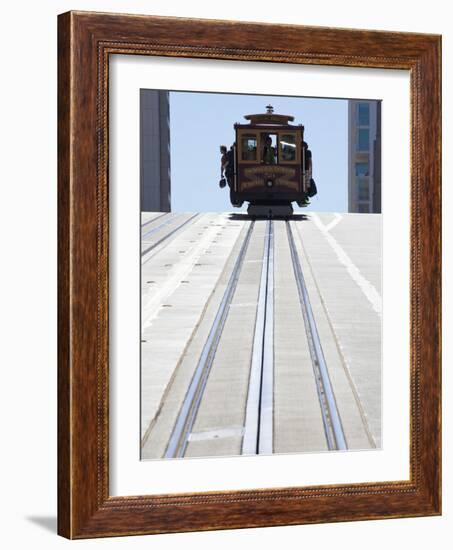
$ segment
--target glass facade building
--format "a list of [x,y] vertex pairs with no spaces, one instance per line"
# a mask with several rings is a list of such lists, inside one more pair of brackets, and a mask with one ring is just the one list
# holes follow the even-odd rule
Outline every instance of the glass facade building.
[[140,178],[141,212],[171,212],[170,153],[170,122],[169,95],[168,91],[140,89]]
[[348,208],[349,212],[370,213],[381,213],[381,147],[380,118],[381,108],[380,101],[360,100],[349,100],[348,114],[349,124],[349,163]]

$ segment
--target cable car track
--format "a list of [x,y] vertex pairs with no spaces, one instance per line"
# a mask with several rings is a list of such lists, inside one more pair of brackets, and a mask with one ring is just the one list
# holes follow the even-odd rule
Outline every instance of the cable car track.
[[250,224],[235,263],[211,329],[201,354],[196,368],[174,426],[164,457],[169,458],[183,457],[187,446],[189,437],[191,433],[214,359],[215,355],[223,330],[228,315],[229,307],[233,298],[255,223],[253,220]]
[[[267,219],[266,226],[252,352],[241,450],[243,455],[273,454],[274,433],[274,222]],[[195,422],[229,311],[229,307],[233,299],[255,223],[251,221],[231,274],[220,305],[199,359],[172,431],[164,457],[169,458],[179,458],[184,456]],[[347,446],[341,421],[320,340],[290,222],[285,223],[292,264],[313,370],[328,450],[346,450]]]
[[[185,226],[191,221],[200,215],[198,214],[194,214],[182,223],[159,239],[153,243],[143,251],[141,253],[142,258],[158,246]],[[146,236],[157,231],[166,225],[175,220],[173,218],[164,222],[155,228],[154,228],[144,235],[142,236],[142,240]]]
[[309,349],[312,362],[325,433],[329,450],[346,450],[347,446],[340,417],[337,406],[322,347],[308,293],[291,227],[290,222],[286,220],[287,235],[291,253],[292,261],[306,332]]
[[159,231],[164,227],[178,220],[181,216],[181,214],[177,214],[175,215],[170,215],[169,219],[167,219],[156,226],[148,230],[141,237],[143,241],[146,237],[147,237]]
[[255,328],[249,386],[247,399],[242,454],[271,454],[273,450],[273,380],[274,358],[274,240],[273,221],[268,220],[266,228],[262,267]]
[[[256,320],[248,396],[247,401],[242,454],[272,454],[273,450],[274,344],[274,241],[273,221],[268,220]],[[285,222],[295,279],[297,287],[314,374],[328,450],[346,450],[347,446],[344,433],[315,320],[289,220]]]
[[164,212],[152,218],[141,224],[141,229],[142,229],[146,226],[154,222],[155,222],[161,218],[168,215],[170,213],[168,212]]

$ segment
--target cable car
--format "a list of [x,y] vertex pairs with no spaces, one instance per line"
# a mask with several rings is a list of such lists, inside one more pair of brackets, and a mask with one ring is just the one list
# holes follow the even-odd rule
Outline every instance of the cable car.
[[304,139],[304,126],[291,124],[294,120],[293,116],[274,113],[273,106],[267,105],[265,113],[244,116],[248,123],[234,125],[236,140],[227,153],[223,148],[222,163],[225,163],[225,179],[221,180],[221,187],[228,183],[230,190],[230,199],[233,206],[241,207],[245,201],[249,202],[247,213],[252,217],[263,216],[267,217],[280,216],[287,217],[293,214],[292,201],[302,207],[307,205],[308,197],[316,194],[316,187],[312,177],[311,153]]

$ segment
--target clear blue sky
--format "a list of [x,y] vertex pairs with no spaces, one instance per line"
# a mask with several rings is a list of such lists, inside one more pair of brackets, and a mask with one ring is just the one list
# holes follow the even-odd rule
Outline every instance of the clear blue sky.
[[[319,193],[312,200],[312,205],[304,210],[347,212],[348,158],[348,100],[254,95],[242,95],[190,92],[170,92],[171,187],[172,211],[202,211],[206,212],[239,211],[230,204],[228,188],[220,189],[218,183],[220,176],[220,158],[219,147],[222,143],[228,147],[235,141],[234,122],[245,123],[244,115],[265,112],[266,105],[272,103],[275,113],[293,115],[295,124],[304,124],[305,136],[313,155],[313,173]],[[294,210],[299,210],[294,202]]]

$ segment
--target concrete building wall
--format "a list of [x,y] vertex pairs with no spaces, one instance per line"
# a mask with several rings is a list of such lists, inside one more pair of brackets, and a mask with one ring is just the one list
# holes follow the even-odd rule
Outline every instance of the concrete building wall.
[[348,110],[349,128],[349,147],[348,208],[349,212],[376,213],[381,213],[381,151],[380,110],[381,106],[379,101],[355,100],[349,100]]
[[165,91],[140,89],[140,164],[141,186],[141,211],[147,211],[152,212],[156,211],[169,212],[171,208],[170,148],[169,92]]

